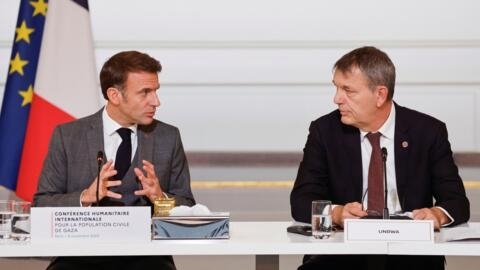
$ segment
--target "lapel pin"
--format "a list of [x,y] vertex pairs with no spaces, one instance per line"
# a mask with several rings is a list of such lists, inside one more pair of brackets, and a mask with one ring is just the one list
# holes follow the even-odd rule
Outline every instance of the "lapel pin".
[[405,148],[409,147],[408,146],[408,142],[407,141],[403,141],[402,143],[402,147]]

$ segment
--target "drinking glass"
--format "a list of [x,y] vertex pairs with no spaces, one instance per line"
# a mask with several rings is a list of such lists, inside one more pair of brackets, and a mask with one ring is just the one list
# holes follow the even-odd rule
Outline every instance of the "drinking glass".
[[28,241],[30,238],[30,213],[31,203],[24,201],[17,201],[13,203],[13,208],[14,212],[11,223],[11,236],[13,240],[18,241]]
[[14,212],[13,203],[15,202],[12,200],[0,200],[0,239],[7,239],[11,238],[11,225],[12,219]]
[[327,200],[316,200],[312,202],[312,236],[317,239],[327,239],[331,236],[332,232],[332,205],[331,201]]

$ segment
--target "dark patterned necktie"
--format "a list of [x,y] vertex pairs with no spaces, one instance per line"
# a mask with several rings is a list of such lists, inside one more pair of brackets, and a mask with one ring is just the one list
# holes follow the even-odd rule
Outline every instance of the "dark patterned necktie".
[[127,128],[118,128],[117,133],[122,137],[122,141],[118,148],[116,155],[115,162],[115,170],[117,170],[117,175],[113,177],[118,180],[122,179],[128,170],[131,164],[132,147],[131,142],[131,129]]
[[378,212],[379,216],[383,212],[384,204],[384,193],[383,172],[380,142],[381,132],[375,133],[368,133],[366,136],[372,146],[372,150],[370,162],[369,166],[368,179],[368,210]]

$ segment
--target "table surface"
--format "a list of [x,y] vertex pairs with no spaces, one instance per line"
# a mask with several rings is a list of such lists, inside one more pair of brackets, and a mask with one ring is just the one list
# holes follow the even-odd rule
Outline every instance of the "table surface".
[[310,254],[419,254],[431,255],[438,254],[458,256],[480,256],[480,241],[441,242],[437,234],[435,243],[370,242],[352,243],[343,243],[343,232],[336,232],[331,239],[316,240],[311,237],[294,234],[286,232],[286,228],[293,222],[230,222],[230,239],[194,240],[156,240],[146,243],[125,242],[105,243],[86,242],[80,243],[55,242],[47,243],[24,243],[0,242],[0,257],[7,257],[93,256],[164,255],[287,255]]

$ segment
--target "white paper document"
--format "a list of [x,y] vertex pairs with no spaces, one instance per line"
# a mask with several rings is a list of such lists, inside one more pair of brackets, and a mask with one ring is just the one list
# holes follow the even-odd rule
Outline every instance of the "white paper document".
[[440,241],[448,242],[449,241],[462,241],[473,240],[480,241],[480,223],[466,223],[454,227],[448,228],[442,228],[440,232]]

